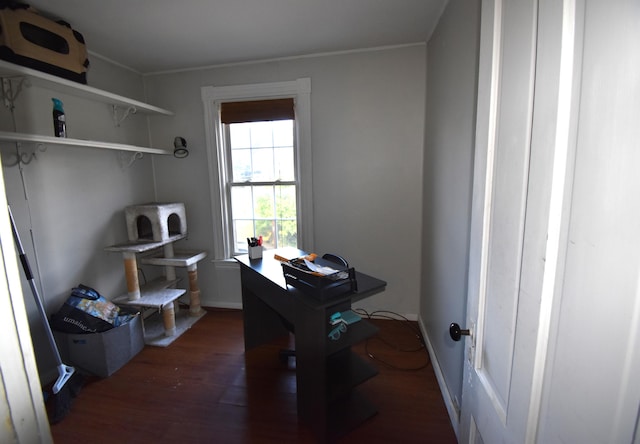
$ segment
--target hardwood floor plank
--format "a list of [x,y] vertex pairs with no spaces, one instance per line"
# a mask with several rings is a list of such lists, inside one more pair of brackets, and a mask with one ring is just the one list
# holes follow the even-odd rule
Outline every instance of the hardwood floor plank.
[[[237,310],[209,309],[207,314],[188,331],[167,348],[146,347],[124,367],[108,378],[89,377],[65,419],[51,428],[55,444],[93,443],[187,443],[311,443],[315,441],[309,429],[298,423],[296,405],[295,360],[286,366],[278,358],[279,349],[292,347],[292,338],[285,337],[268,345],[244,353],[242,312]],[[374,320],[380,331],[379,336],[393,346],[376,339],[352,349],[379,368],[379,374],[358,387],[358,391],[378,407],[378,414],[339,440],[340,443],[382,442],[425,443],[456,443],[455,437],[425,350],[409,353],[397,349],[414,349],[420,344],[414,332],[396,321]],[[367,357],[368,352],[394,367],[421,368],[413,371],[400,370]]]

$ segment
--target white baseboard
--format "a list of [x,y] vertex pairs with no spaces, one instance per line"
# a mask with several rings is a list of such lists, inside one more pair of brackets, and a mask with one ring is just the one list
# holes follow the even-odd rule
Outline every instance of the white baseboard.
[[426,344],[432,366],[446,407],[448,412],[453,429],[457,439],[459,440],[459,408],[449,392],[442,370],[436,356],[422,319],[418,316],[418,323]]
[[202,306],[212,308],[233,309],[242,310],[242,303],[228,302],[219,302],[215,301],[217,302],[204,302],[203,301]]

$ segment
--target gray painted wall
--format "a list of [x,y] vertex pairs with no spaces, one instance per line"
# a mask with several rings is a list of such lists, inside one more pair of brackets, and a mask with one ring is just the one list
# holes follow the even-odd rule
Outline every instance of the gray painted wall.
[[442,389],[451,411],[458,407],[461,398],[464,342],[455,343],[448,336],[448,324],[457,322],[464,327],[466,308],[468,253],[472,188],[479,30],[479,1],[451,0],[428,44],[426,101],[427,105],[425,130],[422,277],[422,287],[420,301],[420,318],[435,356],[434,368],[439,376]]
[[[384,309],[417,316],[420,281],[422,194],[422,161],[424,138],[425,44],[405,47],[219,67],[194,71],[149,76],[145,79],[149,101],[177,113],[173,119],[153,118],[150,122],[156,144],[169,142],[178,135],[186,138],[191,149],[189,157],[178,162],[169,158],[155,158],[159,200],[183,200],[186,204],[190,236],[184,245],[212,250],[211,202],[201,87],[288,81],[307,77],[311,78],[311,129],[315,247],[317,253],[334,252],[345,256],[357,269],[387,280],[387,291],[368,300],[361,305],[369,309]],[[236,268],[227,263],[206,262],[198,266],[203,305],[233,306],[241,302]]]

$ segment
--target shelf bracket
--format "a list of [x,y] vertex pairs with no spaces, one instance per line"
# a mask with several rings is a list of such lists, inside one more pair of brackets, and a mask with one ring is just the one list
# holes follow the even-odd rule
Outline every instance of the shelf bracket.
[[22,90],[23,86],[29,86],[28,80],[24,77],[18,77],[19,81],[14,93],[13,88],[12,78],[8,78],[2,77],[2,95],[5,107],[12,111],[15,107],[15,102]]
[[23,151],[22,143],[18,142],[15,142],[15,161],[6,163],[6,166],[11,167],[21,164],[26,165],[30,164],[33,160],[37,158],[37,152],[46,152],[48,148],[46,144],[42,143],[36,143],[34,151],[28,152]]
[[123,112],[121,117],[118,117],[118,106],[116,105],[112,105],[112,108],[114,124],[116,127],[120,127],[120,126],[126,119],[129,115],[138,113],[137,112],[137,108],[134,106],[130,106],[125,110]]
[[132,154],[128,158],[128,153],[121,151],[119,153],[119,158],[122,169],[131,167],[136,160],[141,159],[145,156],[142,152],[136,152]]

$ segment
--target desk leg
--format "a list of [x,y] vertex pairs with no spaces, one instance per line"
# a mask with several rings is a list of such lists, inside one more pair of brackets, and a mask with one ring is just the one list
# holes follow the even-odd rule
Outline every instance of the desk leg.
[[300,420],[311,427],[320,441],[324,441],[327,435],[327,406],[328,402],[327,395],[327,368],[326,345],[327,338],[325,334],[327,321],[324,310],[313,310],[300,301],[296,302],[296,317],[295,334],[296,356],[297,402],[298,415]]
[[[242,290],[244,334],[245,350],[249,350],[260,345],[266,344],[289,333],[279,315],[248,288],[243,283]],[[241,279],[245,279],[244,272]]]

